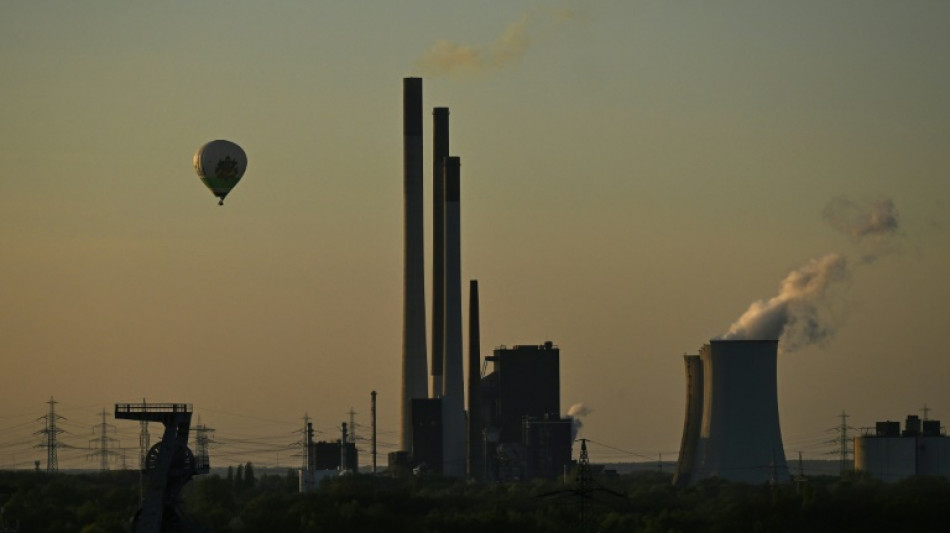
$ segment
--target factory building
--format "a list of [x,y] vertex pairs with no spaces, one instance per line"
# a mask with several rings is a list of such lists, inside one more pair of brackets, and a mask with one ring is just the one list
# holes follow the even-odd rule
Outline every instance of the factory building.
[[339,471],[345,455],[345,470],[352,472],[358,472],[358,454],[355,443],[350,442],[345,445],[345,448],[341,449],[341,442],[339,440],[331,442],[321,441],[312,443],[313,448],[310,455],[313,459],[313,469],[321,471]]
[[939,420],[921,420],[917,415],[911,415],[906,418],[904,431],[900,431],[900,423],[895,421],[877,421],[874,433],[854,438],[855,469],[887,482],[892,482],[915,476],[937,476],[950,477],[950,439],[946,435]]
[[777,396],[777,340],[713,340],[700,349],[699,355],[685,355],[687,384],[686,397],[687,401],[683,435],[674,483],[682,487],[710,477],[751,483],[782,482],[790,480],[780,431]]
[[541,418],[525,417],[523,421],[522,432],[522,442],[525,456],[524,479],[532,479],[539,478],[556,479],[564,473],[565,466],[571,464],[571,459],[574,425],[572,418],[548,417]]
[[484,479],[502,481],[559,476],[570,462],[572,438],[572,419],[560,417],[559,349],[550,342],[540,345],[519,345],[512,348],[498,347],[486,361],[493,363],[493,371],[481,379],[479,399],[480,413],[476,414],[482,434]]
[[442,398],[430,398],[428,399],[413,399],[412,406],[413,447],[411,462],[417,472],[443,473],[443,425]]

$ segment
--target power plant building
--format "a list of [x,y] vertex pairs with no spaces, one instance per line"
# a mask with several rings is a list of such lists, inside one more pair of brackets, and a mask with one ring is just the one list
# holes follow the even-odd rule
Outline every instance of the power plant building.
[[412,461],[413,467],[425,472],[442,473],[443,469],[443,425],[442,398],[430,398],[428,399],[413,399],[412,406],[413,440]]
[[519,345],[512,348],[499,347],[485,360],[493,363],[493,371],[482,378],[479,397],[480,413],[476,413],[482,435],[484,479],[497,481],[524,480],[536,477],[557,477],[570,462],[572,438],[572,419],[560,417],[559,349],[550,342],[540,345]]
[[944,432],[939,420],[921,420],[915,415],[909,415],[905,422],[905,429],[901,431],[899,422],[893,421],[877,422],[874,433],[854,438],[855,469],[887,482],[892,482],[915,476],[937,476],[950,477],[950,440]]
[[687,401],[683,435],[674,483],[683,486],[711,477],[757,484],[789,481],[789,476],[780,429],[777,396],[777,340],[712,340],[700,350],[699,355],[686,355]]

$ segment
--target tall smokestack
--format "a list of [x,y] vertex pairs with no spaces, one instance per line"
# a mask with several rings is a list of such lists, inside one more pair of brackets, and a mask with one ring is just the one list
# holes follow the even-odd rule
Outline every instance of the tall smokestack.
[[470,280],[469,317],[468,392],[468,476],[479,481],[483,470],[481,464],[482,455],[481,408],[479,400],[480,390],[480,330],[478,280]]
[[445,282],[444,221],[445,186],[444,169],[444,159],[449,156],[449,108],[436,106],[433,110],[433,224],[432,313],[432,369],[432,397],[438,397],[442,395],[445,314],[444,309]]
[[462,338],[460,247],[460,159],[456,157],[446,157],[445,162],[445,332],[443,371],[442,415],[443,419],[443,476],[463,478],[466,472],[466,429],[465,425]]
[[404,78],[404,87],[404,287],[402,395],[400,444],[403,451],[412,452],[411,400],[415,398],[424,398],[428,397],[424,283],[423,178],[422,101],[422,78]]

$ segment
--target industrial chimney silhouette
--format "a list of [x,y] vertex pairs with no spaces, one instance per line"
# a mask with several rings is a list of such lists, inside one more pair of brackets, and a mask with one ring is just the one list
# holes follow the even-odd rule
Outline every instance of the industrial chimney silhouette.
[[433,160],[433,219],[432,223],[433,235],[432,274],[432,335],[431,351],[432,397],[437,398],[442,396],[445,314],[445,199],[445,158],[449,156],[449,108],[436,106],[433,110],[433,146],[432,150]]
[[684,486],[711,477],[751,483],[780,482],[788,481],[789,476],[780,429],[777,396],[777,340],[712,340],[700,350],[700,355],[685,355],[687,382],[687,402],[683,436],[674,484]]
[[451,477],[464,478],[466,474],[466,427],[464,405],[464,382],[463,371],[461,277],[460,248],[460,158],[452,156],[444,159],[445,188],[444,192],[445,210],[445,312],[442,408],[443,450],[443,475]]
[[400,449],[412,453],[412,434],[411,409],[412,399],[428,397],[425,311],[423,201],[422,78],[404,78],[403,83],[404,143],[404,286],[401,411],[401,428]]

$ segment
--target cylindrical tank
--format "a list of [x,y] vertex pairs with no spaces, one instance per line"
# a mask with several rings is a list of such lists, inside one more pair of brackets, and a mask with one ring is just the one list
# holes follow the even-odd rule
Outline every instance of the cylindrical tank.
[[854,446],[855,470],[862,471],[876,478],[889,482],[893,482],[915,475],[917,470],[916,446],[917,438],[896,436],[892,437],[862,436],[854,439]]

